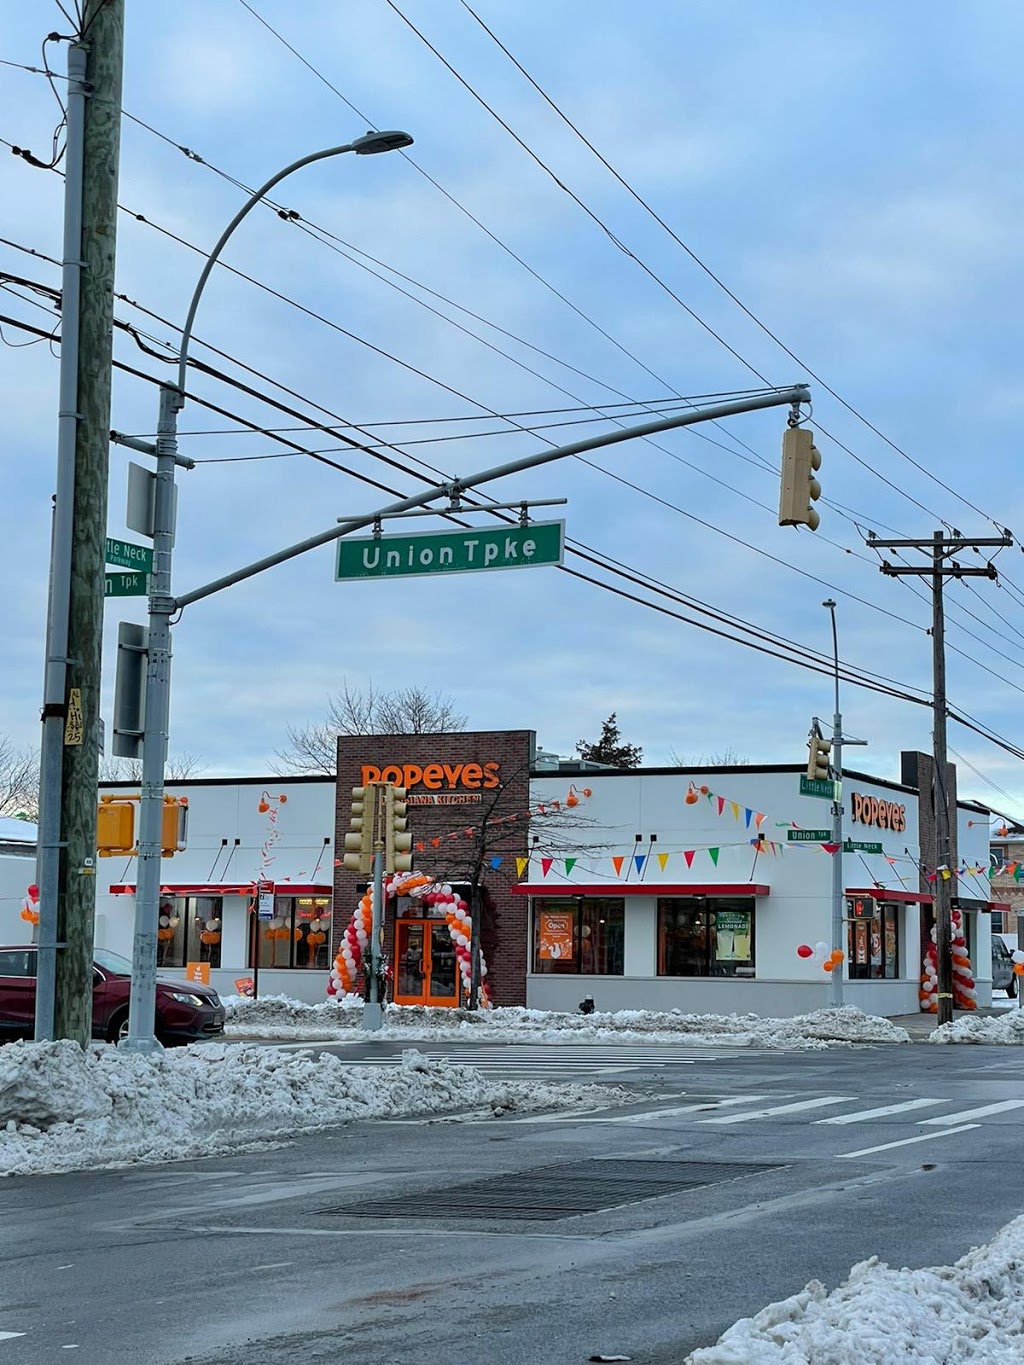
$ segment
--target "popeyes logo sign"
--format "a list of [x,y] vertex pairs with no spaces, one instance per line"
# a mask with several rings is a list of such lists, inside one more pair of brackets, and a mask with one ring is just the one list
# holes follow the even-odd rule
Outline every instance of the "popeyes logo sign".
[[454,764],[428,763],[422,766],[414,764],[377,766],[364,764],[361,768],[361,784],[365,786],[372,782],[389,783],[409,789],[420,785],[431,791],[496,789],[500,784],[500,762],[488,762],[483,764],[476,763]]
[[852,793],[852,821],[898,832],[906,831],[906,806],[856,793]]

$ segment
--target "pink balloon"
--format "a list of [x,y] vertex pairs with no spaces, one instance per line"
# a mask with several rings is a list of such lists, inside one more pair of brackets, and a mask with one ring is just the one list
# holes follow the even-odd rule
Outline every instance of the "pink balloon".
[[796,948],[797,955],[801,958],[806,959],[813,956],[813,950],[809,945],[801,944]]

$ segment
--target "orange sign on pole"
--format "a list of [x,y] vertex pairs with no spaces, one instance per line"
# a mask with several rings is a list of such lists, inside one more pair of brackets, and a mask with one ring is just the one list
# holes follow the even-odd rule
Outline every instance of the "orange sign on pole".
[[574,956],[573,913],[541,911],[539,923],[539,957],[544,960],[561,961],[572,961]]

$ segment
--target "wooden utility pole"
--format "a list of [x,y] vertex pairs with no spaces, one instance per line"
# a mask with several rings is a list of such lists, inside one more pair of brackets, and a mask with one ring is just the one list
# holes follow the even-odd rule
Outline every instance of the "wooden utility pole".
[[100,694],[111,389],[114,280],[123,52],[124,0],[84,0],[81,43],[87,48],[83,157],[81,184],[81,293],[67,656],[67,690],[61,801],[61,849],[57,911],[57,944],[54,1035],[87,1045],[91,1037]]
[[995,579],[998,574],[991,560],[983,567],[964,567],[954,560],[947,564],[947,557],[959,551],[985,546],[1005,547],[1014,544],[1008,532],[1001,537],[973,539],[937,531],[928,539],[878,540],[872,534],[866,538],[869,548],[908,548],[932,551],[932,562],[929,567],[904,565],[896,566],[884,560],[880,571],[889,576],[927,576],[931,578],[933,614],[932,636],[933,654],[933,780],[932,797],[936,834],[933,871],[937,972],[937,1023],[951,1023],[953,1016],[952,938],[951,907],[955,869],[952,851],[951,818],[947,777],[946,699],[943,590],[945,578],[985,577]]

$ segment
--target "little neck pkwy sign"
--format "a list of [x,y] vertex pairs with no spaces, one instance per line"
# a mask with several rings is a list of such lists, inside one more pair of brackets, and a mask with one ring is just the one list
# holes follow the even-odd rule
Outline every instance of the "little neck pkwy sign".
[[554,521],[496,529],[467,528],[456,532],[433,532],[339,540],[336,580],[391,578],[557,565],[561,564],[564,552],[564,521]]

